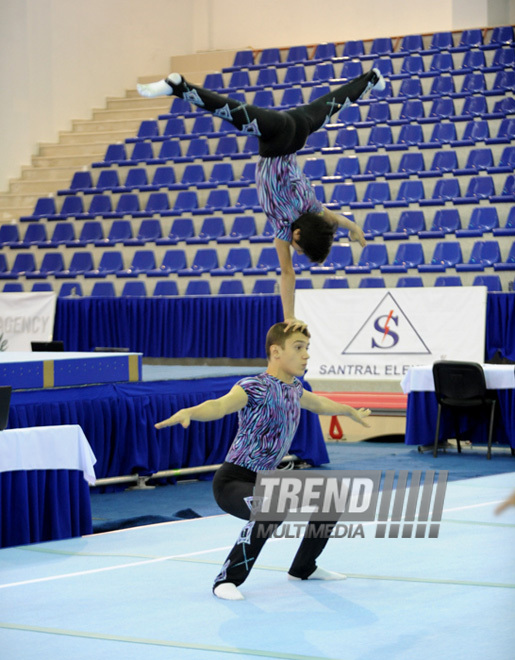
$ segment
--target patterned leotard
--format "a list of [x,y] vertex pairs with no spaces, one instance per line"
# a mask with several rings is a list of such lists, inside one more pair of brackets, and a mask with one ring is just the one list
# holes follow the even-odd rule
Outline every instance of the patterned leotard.
[[324,207],[317,199],[314,191],[307,178],[300,170],[295,154],[268,158],[259,158],[256,169],[256,180],[259,202],[273,227],[275,237],[290,242],[292,238],[291,224],[301,215],[308,212],[322,213]]
[[266,373],[242,379],[237,384],[245,390],[249,402],[238,414],[239,427],[235,438],[224,461],[255,471],[275,469],[289,449],[298,426],[300,415],[300,401],[303,391],[302,383],[295,378],[293,384],[288,384]]

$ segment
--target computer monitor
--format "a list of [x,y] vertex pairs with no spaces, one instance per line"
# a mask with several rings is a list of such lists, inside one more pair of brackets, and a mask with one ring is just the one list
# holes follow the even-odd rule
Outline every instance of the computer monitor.
[[46,342],[32,341],[31,346],[32,352],[64,352],[64,341],[52,341]]
[[10,403],[12,389],[11,386],[0,386],[0,431],[5,430],[8,422]]

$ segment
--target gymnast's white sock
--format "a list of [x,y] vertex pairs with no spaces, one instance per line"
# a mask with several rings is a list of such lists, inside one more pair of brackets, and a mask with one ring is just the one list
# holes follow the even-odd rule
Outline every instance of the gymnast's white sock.
[[213,590],[214,595],[221,599],[232,600],[243,600],[244,596],[233,583],[222,583],[216,586]]
[[[313,573],[306,579],[310,580],[314,579],[323,580],[341,580],[346,579],[346,575],[335,572],[329,571],[319,567],[317,567]],[[295,580],[300,580],[302,579],[288,574],[288,579]]]
[[183,78],[177,73],[171,73],[167,78],[153,83],[145,84],[137,84],[137,90],[140,95],[148,98],[152,98],[162,96],[172,95],[173,91],[167,80],[174,84],[179,85]]

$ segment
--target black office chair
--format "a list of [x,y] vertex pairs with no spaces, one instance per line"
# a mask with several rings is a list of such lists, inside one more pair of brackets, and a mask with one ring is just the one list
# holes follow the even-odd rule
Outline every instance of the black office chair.
[[[493,434],[494,418],[496,401],[494,393],[487,390],[483,368],[478,363],[468,362],[438,361],[433,364],[433,373],[436,397],[438,402],[438,410],[433,455],[437,457],[441,415],[442,408],[461,409],[490,408],[490,420],[489,424],[487,458],[491,459],[491,447]],[[458,452],[461,452],[459,422],[455,417],[456,436]]]
[[8,421],[10,404],[11,394],[12,390],[11,386],[0,386],[0,432],[6,429]]

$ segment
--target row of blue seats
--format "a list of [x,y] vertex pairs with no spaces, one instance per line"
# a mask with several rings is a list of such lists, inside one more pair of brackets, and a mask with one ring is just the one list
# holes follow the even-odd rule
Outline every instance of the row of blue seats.
[[[498,275],[478,275],[474,277],[473,286],[486,286],[489,292],[503,292],[502,283]],[[138,280],[125,282],[121,293],[121,297],[143,297],[148,295],[145,281]],[[185,296],[212,295],[211,281],[205,280],[190,280],[186,287]],[[238,279],[222,280],[218,289],[217,295],[241,295],[245,293],[242,281]],[[158,297],[179,295],[177,284],[174,280],[158,280],[151,296]],[[116,297],[115,289],[112,282],[95,282],[90,293],[90,297]],[[255,281],[252,294],[265,294],[272,295],[277,293],[277,284],[275,280],[268,278]],[[80,283],[70,283],[64,282],[61,287],[58,297],[82,296],[82,287]],[[382,277],[362,277],[357,288],[383,288],[387,285]],[[461,276],[439,276],[435,278],[434,286],[438,287],[451,286],[462,286]],[[417,276],[398,277],[396,287],[423,287],[424,283],[421,277]],[[323,289],[349,288],[348,280],[343,277],[330,277],[325,279]],[[3,292],[24,292],[23,283],[16,282],[8,282],[4,285]],[[296,278],[296,289],[313,289],[313,281],[309,278]],[[31,291],[54,291],[52,284],[46,282],[34,282]]]
[[[120,195],[114,211],[110,195],[94,195],[86,212],[84,205],[85,196],[73,195],[65,197],[61,209],[57,213],[54,198],[39,198],[33,214],[21,217],[21,221],[36,221],[43,218],[53,221],[71,218],[86,220],[99,217],[116,219],[125,217],[142,218],[157,215],[162,217],[179,216],[186,213],[196,215],[207,215],[219,212],[226,214],[238,214],[248,211],[258,214],[261,210],[256,188],[247,187],[240,190],[237,200],[233,203],[228,189],[223,188],[212,190],[203,206],[199,205],[198,195],[195,190],[179,191],[172,208],[167,192],[150,192],[145,208],[141,209],[138,193],[124,193]],[[459,178],[440,178],[436,182],[429,197],[426,197],[424,183],[419,179],[402,181],[396,199],[392,199],[388,181],[369,181],[362,199],[358,201],[357,191],[354,183],[335,183],[330,200],[326,200],[325,189],[322,185],[314,186],[315,193],[320,201],[332,209],[339,209],[346,206],[353,208],[371,208],[377,205],[388,207],[402,207],[414,203],[427,206],[449,203],[458,204],[474,204],[486,199],[494,203],[512,202],[515,194],[515,175],[508,175],[503,184],[496,189],[493,178],[488,175],[471,176],[463,196]]]
[[[395,125],[416,121],[420,123],[435,123],[443,119],[460,122],[475,118],[492,119],[502,119],[515,112],[515,99],[509,96],[504,99],[497,101],[492,112],[489,111],[486,96],[469,96],[465,99],[461,112],[457,114],[454,101],[451,97],[441,97],[433,100],[431,109],[426,117],[423,101],[418,98],[407,98],[403,101],[398,118],[391,119],[391,104],[383,100],[370,105],[366,117],[362,118],[362,111],[359,104],[353,104],[340,111],[327,126],[330,131],[339,125],[353,125],[358,128],[380,123],[388,123]],[[191,131],[187,131],[184,119],[180,117],[168,118],[161,134],[158,120],[142,120],[136,137],[126,139],[126,144],[147,140],[159,142],[174,138],[184,140],[201,137],[216,138],[226,137],[230,133],[238,133],[233,125],[223,119],[217,129],[212,114],[202,113],[195,117]],[[255,93],[253,104],[261,107],[274,108],[274,96],[269,90]],[[301,90],[291,90],[297,92]]]
[[[0,248],[27,249],[31,247],[52,248],[62,245],[68,247],[82,247],[89,245],[104,247],[118,244],[137,246],[152,243],[159,245],[175,245],[183,241],[189,244],[205,244],[215,240],[220,244],[240,243],[245,240],[255,243],[272,242],[274,232],[268,220],[262,232],[258,235],[254,215],[236,216],[227,235],[223,217],[213,215],[204,219],[200,232],[196,236],[192,217],[175,219],[167,236],[163,236],[160,219],[143,219],[135,236],[129,220],[114,220],[106,237],[102,223],[98,221],[87,221],[82,225],[80,235],[76,236],[74,223],[64,222],[56,224],[52,236],[48,238],[45,224],[29,223],[22,239],[16,224],[0,225]],[[425,213],[421,210],[406,210],[401,213],[395,231],[391,227],[388,211],[371,211],[365,217],[363,228],[367,239],[381,237],[386,240],[398,240],[410,235],[416,235],[420,238],[437,238],[453,232],[459,237],[481,236],[485,233],[492,233],[496,236],[515,235],[515,206],[511,207],[504,226],[500,227],[497,208],[493,206],[479,206],[472,210],[467,227],[463,228],[458,208],[446,208],[436,211],[430,229],[426,228]],[[348,236],[347,231],[340,228],[335,237],[337,241]],[[345,216],[354,221],[353,213],[345,212]]]
[[[437,177],[448,172],[456,175],[477,173],[482,170],[492,174],[513,172],[515,168],[515,146],[506,146],[496,164],[491,148],[470,149],[465,166],[460,169],[456,152],[450,149],[437,151],[434,155],[430,168],[426,170],[424,155],[420,152],[408,152],[403,154],[396,171],[392,171],[389,154],[370,155],[362,173],[358,156],[346,156],[340,157],[332,173],[328,173],[326,160],[321,158],[308,158],[303,165],[303,173],[312,181],[320,180],[324,183],[335,183],[350,179],[357,181],[365,181],[384,176],[388,179],[403,179],[415,174],[421,177]],[[255,162],[246,163],[239,179],[235,181],[233,166],[229,161],[212,165],[208,176],[203,163],[186,164],[180,182],[177,179],[173,166],[163,166],[157,167],[150,182],[146,168],[138,167],[129,169],[121,184],[119,169],[103,169],[94,184],[91,172],[85,171],[75,173],[69,189],[57,191],[60,196],[81,193],[89,195],[110,191],[114,193],[122,193],[134,191],[147,192],[155,192],[165,188],[169,190],[186,190],[191,187],[199,189],[213,189],[219,186],[238,187],[246,187],[255,184]]]
[[[492,29],[488,43],[484,42],[482,30],[477,28],[465,30],[461,33],[456,43],[452,32],[439,32],[432,35],[429,48],[425,49],[422,34],[407,35],[402,38],[399,51],[394,52],[394,45],[391,38],[374,38],[369,52],[365,53],[365,43],[361,40],[348,41],[343,45],[342,58],[372,58],[383,55],[388,55],[392,57],[400,57],[412,52],[421,51],[428,53],[444,50],[455,52],[461,52],[473,48],[489,49],[512,44],[514,40],[513,26],[500,26]],[[282,62],[280,48],[269,48],[262,50],[259,56],[259,62],[255,61],[254,52],[250,50],[240,51],[236,53],[232,68],[228,66],[227,71],[243,68],[256,68],[273,65],[286,66],[291,63],[300,62],[311,62],[338,58],[336,47],[335,43],[324,43],[316,45],[312,58],[309,57],[308,48],[303,45],[291,47],[288,51],[284,62]]]
[[[263,247],[254,266],[249,248],[230,248],[224,265],[220,267],[218,251],[213,248],[199,248],[189,267],[186,254],[182,249],[167,250],[159,267],[153,250],[139,250],[134,253],[130,266],[125,266],[122,252],[116,251],[104,252],[96,268],[92,253],[85,251],[74,252],[66,269],[62,252],[50,252],[45,254],[38,270],[33,253],[19,253],[9,269],[5,253],[0,253],[0,279],[16,279],[23,277],[30,279],[44,279],[50,276],[58,278],[73,278],[79,275],[92,278],[103,278],[110,274],[124,279],[144,275],[151,277],[163,277],[173,273],[183,277],[193,277],[208,273],[213,276],[229,276],[239,273],[246,275],[258,275],[268,272],[278,272],[280,268],[277,253],[274,247]],[[399,243],[392,263],[389,262],[387,247],[384,243],[369,243],[362,249],[358,262],[354,265],[351,247],[347,244],[335,244],[323,265],[313,265],[305,255],[293,254],[293,266],[298,273],[307,270],[314,274],[329,274],[341,270],[351,273],[366,273],[376,269],[386,272],[405,272],[411,268],[417,268],[421,272],[442,272],[449,268],[466,271],[482,271],[486,267],[492,267],[496,270],[515,270],[515,241],[513,242],[506,260],[502,260],[499,243],[495,240],[474,242],[469,263],[463,263],[461,242],[448,240],[436,243],[430,262],[426,264],[423,245],[420,241]]]
[[[334,140],[330,140],[331,131],[321,130],[311,134],[299,154],[308,154],[320,151],[324,153],[339,153],[347,149],[352,149],[358,152],[374,151],[380,148],[391,150],[405,150],[412,146],[435,149],[447,143],[453,146],[472,146],[480,142],[488,144],[509,144],[515,137],[515,118],[506,118],[501,121],[495,137],[491,136],[489,122],[483,119],[469,121],[465,127],[462,137],[458,139],[455,123],[449,122],[435,123],[430,139],[426,140],[420,123],[402,124],[396,141],[390,125],[375,124],[371,126],[368,136],[362,145],[358,129],[354,126],[339,127],[335,125],[336,132]],[[258,154],[258,140],[253,136],[248,137],[240,152],[237,136],[220,137],[213,153],[208,139],[204,137],[194,137],[190,139],[184,156],[180,140],[167,140],[162,143],[158,157],[155,155],[152,142],[140,141],[135,144],[129,158],[125,144],[113,144],[108,146],[104,160],[92,164],[94,168],[105,168],[113,166],[133,166],[143,163],[150,165],[163,165],[170,161],[178,163],[191,163],[198,159],[205,161],[219,161],[225,158],[235,159],[249,159]]]
[[[253,83],[248,71],[244,70],[233,71],[226,86],[222,73],[211,73],[206,76],[203,85],[207,88],[222,94],[229,94],[235,90],[254,91],[266,88],[283,89],[296,85],[307,87],[327,83],[335,85],[344,83],[363,74],[363,67],[360,60],[347,60],[340,69],[331,62],[317,63],[312,67],[301,65],[291,65],[286,70],[284,78],[280,83],[275,67],[261,69]],[[513,79],[513,71],[507,71],[515,65],[515,57],[513,48],[501,48],[496,52],[491,65],[487,67],[483,51],[468,51],[463,59],[461,67],[455,69],[453,57],[450,53],[442,53],[434,55],[427,70],[424,58],[419,55],[409,55],[404,58],[399,73],[395,73],[392,60],[388,58],[379,58],[370,65],[379,69],[390,80],[401,80],[415,75],[421,78],[439,76],[445,73],[457,76],[463,75],[470,76],[473,72],[480,73],[483,78],[485,73],[498,73],[493,88],[501,89],[509,87],[509,81]],[[470,84],[465,77],[463,91],[467,90]]]

